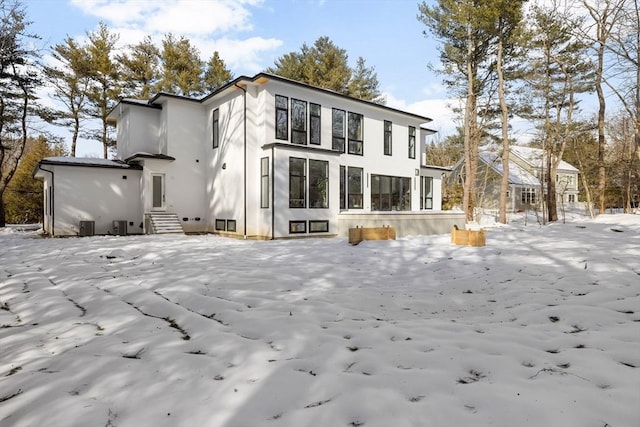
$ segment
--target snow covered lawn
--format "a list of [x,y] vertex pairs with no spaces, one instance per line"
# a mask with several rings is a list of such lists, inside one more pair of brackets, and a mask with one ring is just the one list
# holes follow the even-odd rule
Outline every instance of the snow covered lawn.
[[255,242],[207,236],[147,236],[38,239],[30,232],[0,231],[0,425],[5,426],[453,426],[521,426],[632,427],[640,425],[640,215],[606,215],[593,220],[581,219],[545,227],[517,224],[489,229],[486,247],[461,247],[450,244],[450,235],[415,237],[349,246],[344,238]]

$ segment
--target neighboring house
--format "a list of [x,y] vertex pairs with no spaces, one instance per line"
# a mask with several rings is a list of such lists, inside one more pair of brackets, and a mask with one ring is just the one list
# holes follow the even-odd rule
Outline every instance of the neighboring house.
[[[535,148],[516,146],[511,146],[509,166],[509,188],[507,196],[507,211],[519,211],[538,207],[541,201],[543,176],[546,166],[546,158],[543,150]],[[500,186],[503,169],[501,151],[495,149],[479,151],[478,185],[478,204],[482,207],[488,209],[497,209],[499,205]],[[578,169],[561,159],[556,176],[556,194],[558,202],[565,206],[570,206],[578,201]],[[463,170],[462,166],[465,159],[461,159],[454,168],[453,176],[460,178]]]
[[[206,97],[199,99],[160,93],[148,101],[124,99],[110,112],[109,119],[117,125],[117,160],[59,158],[45,158],[33,174],[44,180],[45,194],[44,230],[51,235],[105,234],[122,232],[125,226],[128,233],[153,233],[163,231],[208,232],[247,238],[274,238],[346,235],[349,227],[390,225],[396,227],[399,235],[448,232],[454,224],[464,226],[463,213],[441,211],[441,191],[442,169],[421,164],[424,154],[425,136],[434,132],[424,127],[431,119],[264,73],[251,77],[240,77]],[[81,228],[91,226],[90,234]]]

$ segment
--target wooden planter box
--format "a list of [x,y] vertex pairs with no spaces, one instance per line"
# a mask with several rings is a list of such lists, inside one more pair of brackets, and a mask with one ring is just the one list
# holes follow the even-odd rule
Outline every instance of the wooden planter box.
[[457,245],[480,246],[486,246],[486,232],[484,229],[478,230],[461,230],[456,227],[452,229],[451,239],[452,237],[452,243]]
[[355,245],[359,244],[362,240],[396,240],[396,229],[393,227],[387,226],[385,227],[375,227],[365,228],[363,227],[349,228],[349,244]]

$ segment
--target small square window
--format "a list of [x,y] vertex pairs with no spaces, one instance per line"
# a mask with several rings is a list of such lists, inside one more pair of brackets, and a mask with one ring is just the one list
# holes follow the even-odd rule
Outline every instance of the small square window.
[[215,230],[218,231],[224,231],[225,229],[226,221],[223,219],[216,219],[215,222]]
[[236,232],[236,220],[227,220],[226,223],[227,231],[230,232]]
[[289,221],[289,233],[291,234],[295,234],[306,233],[306,221]]
[[328,232],[329,230],[329,221],[327,220],[310,220],[309,223],[309,232],[311,233],[315,233]]

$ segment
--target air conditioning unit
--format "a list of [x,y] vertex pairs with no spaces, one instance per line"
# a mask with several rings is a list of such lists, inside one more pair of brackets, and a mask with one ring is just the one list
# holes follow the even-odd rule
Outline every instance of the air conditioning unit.
[[80,221],[79,224],[79,229],[78,236],[83,237],[90,236],[94,236],[95,232],[95,221]]
[[125,220],[114,220],[113,223],[112,229],[112,233],[115,235],[120,235],[122,236],[127,235],[127,221]]

